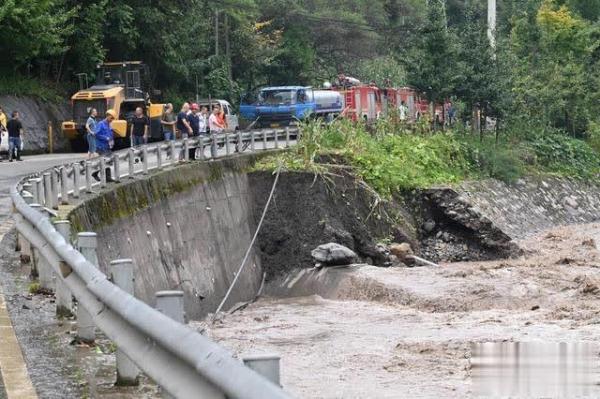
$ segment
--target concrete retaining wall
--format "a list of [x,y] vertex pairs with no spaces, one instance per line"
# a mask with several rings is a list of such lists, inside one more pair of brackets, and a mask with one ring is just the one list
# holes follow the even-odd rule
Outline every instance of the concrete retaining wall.
[[[182,289],[185,293],[186,311],[190,317],[197,318],[215,310],[234,277],[254,233],[254,214],[249,202],[248,176],[242,171],[254,161],[251,156],[208,163],[194,163],[156,174],[150,178],[122,184],[111,191],[98,195],[74,210],[70,218],[76,230],[92,230],[98,233],[100,265],[105,270],[111,260],[122,258],[134,258],[135,276],[135,295],[150,304],[154,304],[154,292],[161,290]],[[262,278],[260,259],[253,253],[226,307],[253,298],[258,291]]]
[[68,142],[62,135],[60,129],[61,122],[71,118],[71,112],[68,103],[58,104],[47,103],[30,97],[0,96],[0,105],[9,118],[12,111],[16,110],[20,112],[22,122],[24,126],[25,135],[24,140],[24,151],[37,153],[42,152],[46,152],[48,148],[48,136],[47,131],[49,120],[53,124],[54,151],[59,152],[71,150]]
[[521,238],[526,236],[554,226],[578,223],[587,223],[600,220],[600,184],[590,181],[573,180],[553,177],[531,177],[519,180],[513,184],[508,184],[494,180],[479,181],[465,183],[457,189],[460,195],[480,213],[492,221],[494,225],[513,238]]

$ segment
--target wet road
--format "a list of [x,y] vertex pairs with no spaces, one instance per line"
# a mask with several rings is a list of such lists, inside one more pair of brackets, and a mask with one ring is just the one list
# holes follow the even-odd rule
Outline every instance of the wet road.
[[[35,344],[25,332],[28,328],[29,324],[20,317],[15,317],[15,296],[19,295],[12,277],[8,272],[7,266],[11,263],[7,256],[2,256],[2,285],[0,289],[0,319],[2,319],[2,333],[0,337],[2,348],[0,352],[0,363],[4,365],[4,369],[0,370],[3,376],[0,389],[0,398],[36,398],[27,368],[31,369],[32,359],[40,354]],[[0,242],[4,238],[5,234],[9,232],[13,225],[10,215],[12,206],[10,199],[10,187],[23,176],[70,160],[82,158],[81,154],[56,154],[23,157],[24,161],[11,163],[5,160],[0,163]],[[9,248],[15,243],[8,239],[3,242],[10,247],[5,249],[8,254],[17,255]],[[9,319],[7,312],[8,308],[12,311]],[[26,369],[23,358],[28,359]],[[53,376],[52,370],[46,375]]]

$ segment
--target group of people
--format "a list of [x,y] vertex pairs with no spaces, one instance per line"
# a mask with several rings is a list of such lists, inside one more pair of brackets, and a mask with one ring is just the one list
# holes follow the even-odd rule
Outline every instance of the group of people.
[[[10,162],[17,161],[22,161],[21,155],[22,147],[22,139],[24,132],[23,125],[20,119],[20,115],[18,111],[14,110],[11,115],[11,119],[8,119],[1,106],[0,108],[0,133],[7,133],[8,141],[9,154],[8,158]],[[2,134],[0,134],[0,145],[2,138]]]
[[[220,133],[228,127],[224,112],[218,103],[213,105],[212,111],[209,116],[208,106],[204,105],[200,107],[197,103],[186,103],[182,105],[180,112],[175,114],[173,104],[166,104],[160,123],[163,135],[165,141],[173,140],[178,137],[183,138]],[[99,122],[97,121],[98,113],[96,109],[91,109],[85,127],[87,133],[88,151],[88,158],[109,153],[115,144],[110,124],[117,118],[116,112],[111,109],[106,112],[106,118]],[[143,108],[137,107],[133,116],[128,122],[130,137],[132,146],[139,146],[148,143],[150,125],[150,119],[144,113]]]

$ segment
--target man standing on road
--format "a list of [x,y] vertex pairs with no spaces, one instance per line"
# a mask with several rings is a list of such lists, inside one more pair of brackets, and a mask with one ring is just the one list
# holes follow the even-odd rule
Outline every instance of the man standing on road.
[[23,134],[23,127],[21,122],[19,119],[19,111],[13,111],[11,120],[7,122],[7,127],[9,139],[9,161],[12,162],[14,156],[18,162],[22,160],[20,156],[21,148],[21,141]]
[[208,127],[208,107],[206,106],[202,106],[201,111],[199,114],[199,133],[202,137],[202,135],[207,135]]
[[139,146],[143,145],[147,143],[148,135],[149,121],[142,108],[138,106],[135,111],[135,115],[130,122],[130,134],[132,138],[132,146]]
[[189,109],[189,103],[184,103],[180,111],[177,116],[176,126],[181,138],[186,138],[192,134],[192,129],[188,122],[187,117]]
[[88,152],[88,160],[96,156],[97,156],[96,151],[96,140],[95,135],[97,123],[96,119],[97,115],[97,111],[95,108],[91,108],[89,116],[86,122],[85,127],[87,132]]
[[166,106],[161,121],[161,123],[165,141],[169,141],[174,140],[175,136],[175,131],[176,117],[173,111],[173,105],[169,103]]

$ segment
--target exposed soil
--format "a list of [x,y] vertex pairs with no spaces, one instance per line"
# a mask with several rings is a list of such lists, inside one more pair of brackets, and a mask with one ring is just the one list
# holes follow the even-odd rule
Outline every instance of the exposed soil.
[[[400,397],[451,398],[474,397],[470,361],[472,343],[513,341],[568,342],[588,341],[600,342],[600,254],[596,246],[600,241],[600,223],[555,228],[519,242],[526,253],[517,259],[443,264],[441,268],[395,268],[357,267],[349,273],[352,277],[336,299],[324,299],[318,296],[278,299],[266,298],[227,316],[205,333],[237,354],[248,352],[273,352],[282,355],[282,385],[296,397],[325,398],[396,398]],[[204,323],[196,323],[197,328],[205,328]],[[600,397],[596,391],[591,397]]]
[[[282,173],[263,226],[258,237],[258,247],[263,268],[267,271],[269,279],[312,263],[310,251],[321,244],[333,242],[343,245],[355,251],[365,263],[382,266],[388,261],[376,244],[383,242],[409,242],[417,254],[434,261],[484,260],[505,258],[519,253],[519,249],[510,238],[460,198],[458,193],[452,189],[442,188],[404,193],[390,201],[383,201],[364,184],[342,171],[338,176],[316,176],[309,173]],[[275,178],[271,172],[257,172],[249,174],[256,224],[260,217]]]

